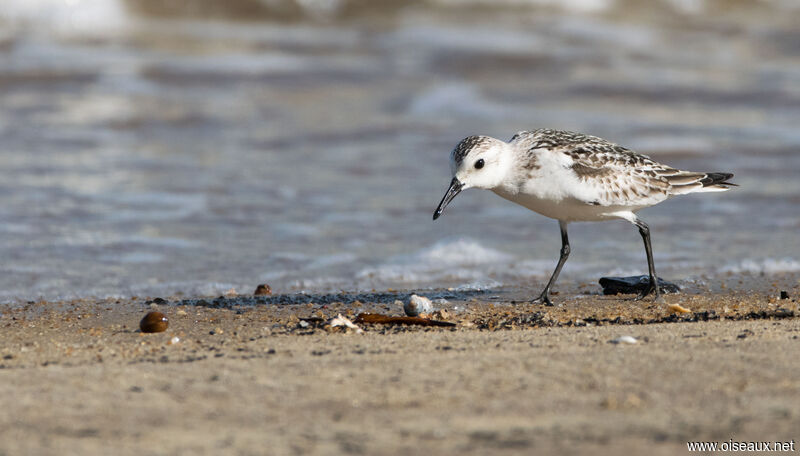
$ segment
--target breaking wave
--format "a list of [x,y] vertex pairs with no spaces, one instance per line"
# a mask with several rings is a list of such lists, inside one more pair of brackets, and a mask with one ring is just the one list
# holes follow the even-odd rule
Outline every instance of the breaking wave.
[[726,273],[735,273],[733,274],[747,273],[761,275],[772,275],[776,274],[800,272],[800,262],[791,258],[782,258],[778,259],[769,258],[760,260],[747,259],[740,262],[726,265],[721,268],[719,272]]

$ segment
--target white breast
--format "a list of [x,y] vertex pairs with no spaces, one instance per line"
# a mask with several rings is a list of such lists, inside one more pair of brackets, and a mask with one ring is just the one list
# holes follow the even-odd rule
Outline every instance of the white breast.
[[[498,189],[493,190],[498,195],[506,199],[547,217],[563,221],[598,221],[616,218],[620,218],[619,211],[631,212],[632,208],[620,208],[588,205],[581,201],[568,197],[557,200],[546,198],[542,198],[536,195],[523,193],[511,194]],[[635,207],[634,211],[639,209]]]
[[627,215],[621,217],[620,212],[628,214],[644,207],[634,207],[604,206],[591,204],[601,198],[598,187],[582,183],[570,168],[571,160],[562,154],[544,150],[538,156],[538,168],[531,170],[520,170],[517,176],[506,184],[492,190],[498,195],[544,216],[563,221],[598,221],[616,218],[627,218]]

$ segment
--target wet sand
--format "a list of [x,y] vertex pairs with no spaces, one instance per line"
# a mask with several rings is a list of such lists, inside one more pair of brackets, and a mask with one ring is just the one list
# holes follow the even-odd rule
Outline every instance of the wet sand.
[[[4,385],[0,418],[0,454],[532,454],[623,454],[685,454],[688,440],[797,440],[800,427],[800,362],[796,356],[800,347],[800,287],[796,275],[774,280],[757,277],[730,281],[734,289],[694,290],[667,296],[664,303],[638,302],[626,297],[586,294],[585,284],[566,284],[554,298],[565,305],[551,308],[512,302],[532,294],[532,290],[512,289],[469,293],[444,290],[420,294],[450,297],[447,312],[436,316],[456,324],[450,328],[360,324],[363,334],[331,327],[325,323],[340,313],[353,319],[361,312],[403,315],[393,298],[408,296],[403,291],[359,295],[232,297],[221,299],[35,302],[1,312],[0,379]],[[151,309],[168,314],[170,327],[164,333],[142,334],[137,323]],[[637,344],[611,343],[620,336],[634,336]],[[670,304],[679,304],[691,312],[669,313]],[[788,291],[790,299],[779,299],[780,290]]]

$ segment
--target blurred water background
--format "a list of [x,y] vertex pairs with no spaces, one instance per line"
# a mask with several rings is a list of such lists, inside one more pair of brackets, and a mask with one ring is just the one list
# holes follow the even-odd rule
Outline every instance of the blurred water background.
[[[661,276],[679,280],[702,280],[732,273],[771,274],[800,272],[800,19],[800,3],[792,0],[731,1],[715,0],[485,0],[370,1],[360,0],[2,0],[0,24],[0,301],[46,298],[218,294],[231,288],[250,293],[257,283],[268,282],[276,292],[445,287],[540,286],[554,267],[559,247],[558,224],[477,189],[462,193],[435,224],[430,218],[449,181],[448,152],[464,136],[481,133],[508,139],[517,130],[547,127],[577,130],[611,139],[674,166],[697,171],[732,171],[741,187],[732,192],[681,197],[640,213],[652,228],[656,262]],[[601,275],[644,273],[645,259],[638,232],[626,222],[571,225],[572,255],[562,276],[566,280],[594,280]]]

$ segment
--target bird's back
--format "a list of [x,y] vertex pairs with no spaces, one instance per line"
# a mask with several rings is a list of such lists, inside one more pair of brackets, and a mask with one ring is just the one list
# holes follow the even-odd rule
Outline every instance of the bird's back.
[[[519,196],[528,199],[527,204],[519,203],[550,217],[557,218],[556,214],[543,212],[532,206],[557,204],[577,206],[570,209],[570,218],[581,220],[579,213],[586,213],[586,220],[603,219],[602,214],[623,211],[635,211],[658,203],[672,196],[695,192],[724,191],[735,185],[727,181],[734,175],[730,173],[708,173],[683,171],[659,163],[648,157],[598,137],[566,131],[547,129],[517,132],[509,142],[517,152]],[[551,200],[536,203],[538,199]]]

